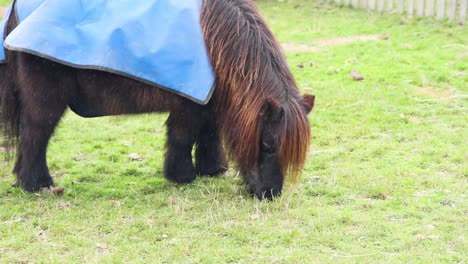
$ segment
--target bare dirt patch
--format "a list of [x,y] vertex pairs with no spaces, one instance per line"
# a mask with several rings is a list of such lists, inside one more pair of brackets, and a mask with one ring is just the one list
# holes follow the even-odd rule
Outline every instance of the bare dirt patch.
[[357,42],[365,42],[372,41],[385,40],[389,38],[389,36],[380,34],[378,35],[359,35],[348,37],[335,38],[325,39],[321,39],[314,41],[313,45],[299,44],[286,43],[282,44],[283,48],[287,51],[296,52],[318,52],[322,49],[327,47],[331,47],[333,46],[351,44]]
[[427,96],[437,98],[444,98],[449,97],[453,95],[450,90],[445,90],[439,89],[431,86],[419,87],[419,86],[415,88],[416,93]]
[[311,46],[303,44],[299,44],[284,43],[282,46],[284,50],[294,52],[319,52],[320,50],[320,48],[316,46]]

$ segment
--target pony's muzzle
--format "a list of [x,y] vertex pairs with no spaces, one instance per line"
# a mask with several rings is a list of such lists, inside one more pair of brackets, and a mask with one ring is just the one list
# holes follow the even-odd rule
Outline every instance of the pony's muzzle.
[[261,200],[264,199],[271,200],[281,195],[283,185],[283,181],[284,177],[281,171],[281,166],[278,157],[275,153],[260,152],[260,158],[257,169],[251,170],[247,176],[247,181],[249,193],[254,196]]

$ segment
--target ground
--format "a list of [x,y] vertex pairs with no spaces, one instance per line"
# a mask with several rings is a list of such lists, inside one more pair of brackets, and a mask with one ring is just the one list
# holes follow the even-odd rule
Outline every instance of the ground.
[[0,263],[64,262],[77,263],[87,262],[112,263],[116,262],[223,263],[463,263],[468,258],[466,197],[468,169],[468,114],[468,28],[443,21],[376,14],[310,1],[257,1],[263,14],[285,49],[289,64],[302,90],[317,95],[315,110],[310,116],[313,137],[306,166],[300,184],[287,187],[282,197],[272,202],[262,202],[248,197],[235,168],[219,179],[201,178],[191,185],[175,185],[164,180],[161,173],[166,115],[149,115],[82,119],[68,112],[52,140],[48,157],[51,171],[59,185],[66,189],[61,197],[48,193],[28,194],[12,187],[11,163],[1,163],[0,172]]

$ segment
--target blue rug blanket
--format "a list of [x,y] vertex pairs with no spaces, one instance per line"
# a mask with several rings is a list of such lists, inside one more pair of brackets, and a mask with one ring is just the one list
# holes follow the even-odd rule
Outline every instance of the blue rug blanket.
[[[206,104],[211,97],[214,81],[214,76],[205,45],[200,24],[200,15],[202,0],[75,0],[15,0],[16,15],[21,23],[3,40],[6,49],[30,53],[77,68],[94,69],[106,71],[126,76],[173,92],[200,104]],[[0,36],[4,36],[6,15],[0,26]],[[0,61],[5,61],[4,49],[0,49]]]

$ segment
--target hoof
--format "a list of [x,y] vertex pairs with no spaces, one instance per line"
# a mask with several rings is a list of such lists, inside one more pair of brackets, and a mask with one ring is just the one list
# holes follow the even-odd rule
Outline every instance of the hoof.
[[48,189],[54,186],[54,183],[51,177],[50,180],[48,180],[43,182],[33,183],[33,184],[22,182],[18,180],[14,183],[13,182],[12,187],[21,187],[24,191],[31,192],[37,192],[44,188]]
[[196,178],[196,176],[194,172],[192,175],[182,176],[178,175],[177,177],[170,176],[166,176],[167,179],[173,182],[181,184],[185,184],[192,183]]
[[180,167],[166,168],[165,173],[165,178],[171,181],[176,183],[185,184],[193,182],[195,180],[196,176],[193,166],[178,166]]
[[229,167],[225,166],[220,165],[216,167],[209,167],[197,166],[196,170],[196,174],[200,176],[212,177],[216,177],[221,175],[227,172],[228,168]]

